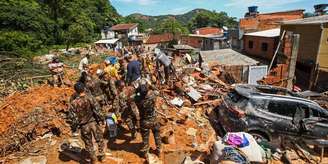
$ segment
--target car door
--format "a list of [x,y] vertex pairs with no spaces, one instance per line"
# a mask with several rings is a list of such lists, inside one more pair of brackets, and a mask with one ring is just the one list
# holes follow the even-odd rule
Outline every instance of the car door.
[[319,107],[309,104],[301,104],[302,106],[306,106],[306,107],[309,112],[309,116],[306,116],[305,120],[304,118],[304,124],[308,124],[308,128],[306,130],[302,131],[302,136],[304,136],[306,138],[316,138],[327,139],[328,135],[328,116],[327,112],[323,109]]
[[276,133],[288,135],[297,135],[298,129],[298,128],[293,122],[293,117],[295,113],[295,108],[297,104],[296,102],[292,101],[285,100],[281,98],[276,98],[274,97],[270,99],[269,98],[267,107],[265,110],[261,110],[262,113],[260,117],[267,126],[271,132],[272,133]]

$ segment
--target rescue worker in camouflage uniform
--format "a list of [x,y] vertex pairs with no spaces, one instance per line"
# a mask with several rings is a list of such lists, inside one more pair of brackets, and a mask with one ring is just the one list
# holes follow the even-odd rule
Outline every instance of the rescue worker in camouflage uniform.
[[[92,78],[87,72],[83,72],[82,71],[81,76],[78,81],[79,82],[83,83],[85,86],[86,92],[87,92],[93,96],[94,96],[97,101],[102,108],[106,105],[108,104],[107,101],[106,96],[101,86],[106,84],[106,82],[98,78]],[[73,95],[72,97],[74,97]]]
[[132,88],[129,90],[129,88],[124,86],[124,82],[122,81],[117,81],[116,84],[117,87],[120,93],[119,92],[118,101],[118,105],[120,110],[119,113],[122,120],[126,123],[128,127],[131,131],[131,138],[134,139],[135,139],[136,131],[136,126],[139,127],[138,120],[137,116],[139,116],[139,114],[137,110],[135,110],[134,106],[131,104],[135,102],[131,102],[131,95],[129,91],[131,91],[132,91]]
[[96,73],[97,73],[98,77],[98,83],[100,84],[100,88],[103,92],[104,93],[105,103],[108,104],[112,104],[112,108],[114,113],[117,114],[119,109],[118,106],[118,99],[117,101],[118,96],[117,87],[116,89],[115,82],[116,82],[115,78],[109,77],[111,76],[102,70],[98,69]]
[[[85,87],[85,91],[89,93],[90,93],[90,92],[86,86],[87,85],[87,81],[91,79],[90,78],[87,72],[82,72],[81,75],[78,80],[77,83],[83,83]],[[71,102],[79,95],[76,91],[70,98],[70,101],[68,102]]]
[[156,147],[156,155],[160,156],[161,150],[161,144],[160,129],[160,125],[158,121],[155,105],[156,99],[158,94],[154,91],[153,90],[149,90],[149,86],[146,84],[142,84],[137,88],[136,93],[135,101],[137,106],[139,110],[140,120],[140,129],[143,140],[143,146],[141,150],[145,158],[149,151],[149,139],[150,131],[152,131],[155,139]]
[[[88,77],[86,83],[85,82],[86,87],[90,93],[92,95],[93,95],[101,107],[105,106],[107,104],[106,101],[107,101],[104,93],[101,87],[102,85],[106,85],[106,82],[101,80],[98,78],[94,78]],[[98,71],[97,73],[99,73]]]
[[117,89],[115,85],[116,80],[113,78],[108,76],[110,75],[106,74],[105,76],[105,80],[106,79],[108,83],[107,94],[109,102],[111,102],[112,106],[113,109],[116,114],[117,114],[118,110],[119,110],[118,105],[118,93]]
[[85,85],[80,82],[75,84],[74,88],[76,92],[74,99],[71,102],[69,112],[69,117],[72,123],[73,131],[77,130],[79,127],[81,131],[81,137],[85,144],[85,149],[88,153],[89,157],[88,156],[87,160],[91,160],[91,164],[92,163],[96,162],[97,158],[92,141],[93,136],[98,145],[99,160],[103,160],[105,156],[104,151],[104,147],[105,147],[103,139],[103,134],[99,125],[99,123],[103,122],[104,120],[103,114],[100,111],[100,107],[94,97],[85,91]]
[[117,81],[109,76],[111,75],[108,75],[108,74],[104,72],[105,73],[101,76],[101,80],[106,81],[107,83],[107,85],[103,87],[105,87],[105,94],[106,94],[109,101],[113,101],[115,98],[117,94],[117,90],[115,85],[115,81]]

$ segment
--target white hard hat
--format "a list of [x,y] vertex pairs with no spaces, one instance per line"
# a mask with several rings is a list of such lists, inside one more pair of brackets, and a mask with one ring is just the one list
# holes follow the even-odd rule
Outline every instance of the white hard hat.
[[110,61],[109,60],[105,60],[105,64],[109,65],[110,63]]

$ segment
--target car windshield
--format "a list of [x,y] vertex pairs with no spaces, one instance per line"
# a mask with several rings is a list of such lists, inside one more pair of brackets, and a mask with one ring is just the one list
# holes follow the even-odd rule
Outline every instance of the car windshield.
[[244,97],[236,92],[237,91],[233,91],[229,93],[228,94],[227,96],[231,99],[230,100],[235,103],[236,103],[245,98],[246,97]]
[[239,92],[233,91],[229,93],[228,93],[226,101],[227,100],[232,104],[230,105],[236,106],[240,108],[242,108],[246,106],[248,102],[248,98],[245,97],[239,94],[237,93]]
[[310,110],[312,117],[318,117],[328,119],[328,114],[327,114],[328,112],[323,110],[321,110],[316,107],[312,105],[310,105],[309,104],[308,109],[310,109]]

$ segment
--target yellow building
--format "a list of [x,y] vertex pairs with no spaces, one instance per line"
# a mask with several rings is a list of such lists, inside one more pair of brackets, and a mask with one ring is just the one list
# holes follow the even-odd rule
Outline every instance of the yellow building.
[[300,84],[307,89],[314,89],[320,91],[326,91],[328,88],[328,15],[324,15],[322,16],[318,16],[295,20],[283,22],[281,26],[281,31],[289,31],[295,34],[300,34],[300,39],[296,70],[296,79],[298,84]]

